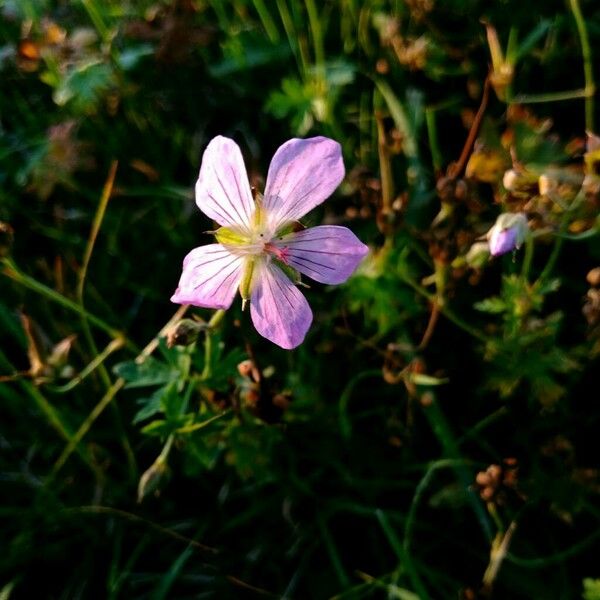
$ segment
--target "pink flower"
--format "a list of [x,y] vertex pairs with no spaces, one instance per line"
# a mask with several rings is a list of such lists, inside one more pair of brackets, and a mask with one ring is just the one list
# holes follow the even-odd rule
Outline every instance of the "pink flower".
[[285,349],[295,348],[303,341],[312,321],[312,312],[306,300],[296,286],[302,273],[321,283],[338,284],[347,280],[369,249],[349,229],[339,226],[320,226],[299,230],[298,219],[329,197],[345,176],[340,144],[328,138],[292,139],[283,144],[275,153],[269,168],[264,197],[258,194],[253,199],[240,149],[232,139],[219,136],[211,141],[205,151],[196,188],[196,202],[200,210],[222,226],[215,232],[217,243],[195,248],[185,257],[179,285],[171,299],[175,303],[222,309],[229,309],[239,289],[244,306],[249,300],[252,321],[260,334]]

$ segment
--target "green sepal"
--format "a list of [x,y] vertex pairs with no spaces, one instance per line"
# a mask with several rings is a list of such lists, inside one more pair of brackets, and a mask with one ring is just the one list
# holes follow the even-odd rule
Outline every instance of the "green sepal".
[[277,232],[275,237],[280,237],[306,229],[304,225],[298,221],[292,221],[282,226]]
[[235,229],[228,227],[220,227],[215,233],[216,241],[223,245],[238,246],[245,245],[249,243],[248,238]]
[[247,256],[244,262],[243,271],[239,289],[243,302],[243,307],[249,298],[251,294],[252,278],[254,270],[256,259],[252,256]]
[[277,265],[291,281],[295,284],[301,283],[301,274],[297,270],[282,262],[278,260],[274,260]]

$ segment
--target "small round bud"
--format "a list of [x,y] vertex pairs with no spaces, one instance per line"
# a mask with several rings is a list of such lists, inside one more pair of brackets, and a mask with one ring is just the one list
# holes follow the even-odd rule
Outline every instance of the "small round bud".
[[487,472],[482,471],[477,473],[476,478],[475,480],[478,485],[483,486],[487,486],[491,484],[491,478]]
[[165,478],[168,473],[168,467],[164,459],[159,457],[143,474],[139,480],[137,498],[138,503],[141,503],[146,496],[152,493],[158,495],[161,486],[164,482]]
[[499,465],[493,464],[487,468],[486,473],[489,475],[493,482],[499,482],[502,471],[501,467]]
[[503,213],[497,219],[495,224],[488,232],[487,236],[489,244],[490,253],[494,256],[498,256],[519,248],[525,240],[529,229],[527,219],[523,213]]
[[237,367],[239,374],[243,377],[250,377],[251,374],[254,367],[254,362],[248,359],[238,363]]
[[174,346],[186,346],[194,343],[197,339],[200,332],[206,328],[206,324],[195,321],[191,319],[183,319],[174,325],[174,326],[167,334],[167,346],[170,348]]
[[590,285],[596,287],[600,286],[600,267],[596,267],[589,271],[586,277],[587,280]]
[[485,487],[480,491],[480,495],[482,499],[486,501],[490,501],[493,497],[495,493],[495,489],[492,487]]

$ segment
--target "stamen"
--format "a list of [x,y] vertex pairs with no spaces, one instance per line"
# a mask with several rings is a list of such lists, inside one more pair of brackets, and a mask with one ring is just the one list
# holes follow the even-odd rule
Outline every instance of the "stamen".
[[289,251],[288,247],[281,248],[269,242],[264,245],[264,250],[282,262],[287,265],[288,263]]

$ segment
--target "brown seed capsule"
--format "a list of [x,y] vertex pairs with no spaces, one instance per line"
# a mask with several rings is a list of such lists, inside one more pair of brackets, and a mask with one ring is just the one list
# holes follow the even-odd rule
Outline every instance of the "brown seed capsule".
[[275,406],[281,410],[284,411],[288,409],[290,402],[290,398],[288,394],[280,393],[275,395],[274,394],[272,401],[274,406]]
[[491,464],[486,471],[494,483],[499,483],[502,472],[502,470],[500,466],[495,464]]
[[378,74],[387,74],[389,71],[389,64],[388,62],[385,58],[381,58],[377,60],[375,68]]
[[482,471],[477,473],[475,480],[478,485],[483,486],[488,486],[492,483],[490,475],[486,472]]
[[237,367],[239,374],[243,377],[250,377],[251,374],[254,367],[254,364],[252,360],[247,359],[239,363]]
[[587,280],[590,285],[596,287],[600,286],[600,267],[596,267],[589,271],[586,277]]
[[493,487],[489,486],[484,488],[480,491],[480,495],[482,499],[486,501],[490,501],[493,497],[495,493],[495,489]]

